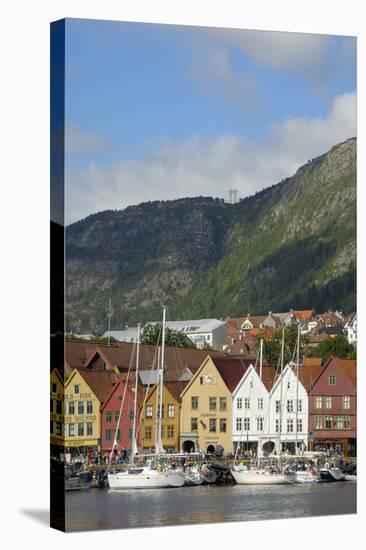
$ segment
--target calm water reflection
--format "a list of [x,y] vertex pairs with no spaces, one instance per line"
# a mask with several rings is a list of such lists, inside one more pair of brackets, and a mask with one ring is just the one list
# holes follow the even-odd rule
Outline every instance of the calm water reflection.
[[356,513],[356,484],[351,482],[321,483],[313,485],[263,486],[208,486],[161,489],[117,491],[95,489],[85,492],[71,492],[66,494],[66,525],[68,531],[74,531],[118,528],[151,527],[157,526],[256,520]]

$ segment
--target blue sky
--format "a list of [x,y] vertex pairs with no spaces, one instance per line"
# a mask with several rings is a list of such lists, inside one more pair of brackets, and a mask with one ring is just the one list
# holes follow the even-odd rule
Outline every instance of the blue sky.
[[236,187],[240,196],[249,195],[290,175],[307,159],[323,153],[336,143],[356,134],[356,39],[351,37],[221,29],[104,21],[67,19],[66,30],[66,219],[69,223],[95,212],[109,208],[118,209],[147,200],[170,199],[199,194],[226,197],[228,187]]

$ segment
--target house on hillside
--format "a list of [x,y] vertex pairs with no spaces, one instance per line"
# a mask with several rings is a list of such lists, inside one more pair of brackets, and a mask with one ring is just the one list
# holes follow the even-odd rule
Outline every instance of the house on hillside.
[[349,343],[356,346],[357,342],[357,314],[353,312],[347,319],[344,325],[344,329],[343,331],[346,335]]

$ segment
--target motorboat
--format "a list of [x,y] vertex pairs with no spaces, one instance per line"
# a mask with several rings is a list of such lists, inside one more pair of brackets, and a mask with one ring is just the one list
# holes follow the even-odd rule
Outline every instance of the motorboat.
[[237,484],[256,485],[273,485],[294,483],[296,479],[295,472],[282,473],[277,471],[273,468],[263,468],[259,467],[251,468],[234,466],[231,471],[232,476]]
[[321,481],[330,482],[345,481],[347,477],[343,473],[339,468],[331,467],[329,468],[325,467],[319,469],[319,473],[320,479]]
[[65,476],[65,491],[70,491],[83,490],[90,489],[93,485],[93,475],[88,471],[77,471]]
[[199,467],[195,466],[189,466],[184,470],[185,482],[186,485],[200,485],[202,484],[204,480],[200,470]]

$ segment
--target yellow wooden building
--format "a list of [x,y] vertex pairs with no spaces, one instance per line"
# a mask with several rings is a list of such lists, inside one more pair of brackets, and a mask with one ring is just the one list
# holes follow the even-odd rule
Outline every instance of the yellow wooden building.
[[91,448],[97,448],[100,441],[100,401],[96,395],[78,370],[74,369],[72,373],[67,380],[65,385],[64,404],[64,443],[66,452],[73,454],[78,453],[85,453]]
[[[174,381],[170,382],[165,382],[163,386],[162,413],[162,445],[164,449],[168,451],[179,452],[180,420],[180,412],[181,404],[180,395],[187,383],[180,381]],[[157,421],[157,385],[155,384],[148,395],[141,418],[140,429],[140,439],[142,448],[146,451],[155,452]]]
[[247,367],[246,361],[240,358],[227,357],[223,358],[217,358],[208,356],[184,389],[181,395],[180,440],[180,449],[184,452],[202,451],[206,453],[221,451],[232,452],[232,394],[244,374]]

